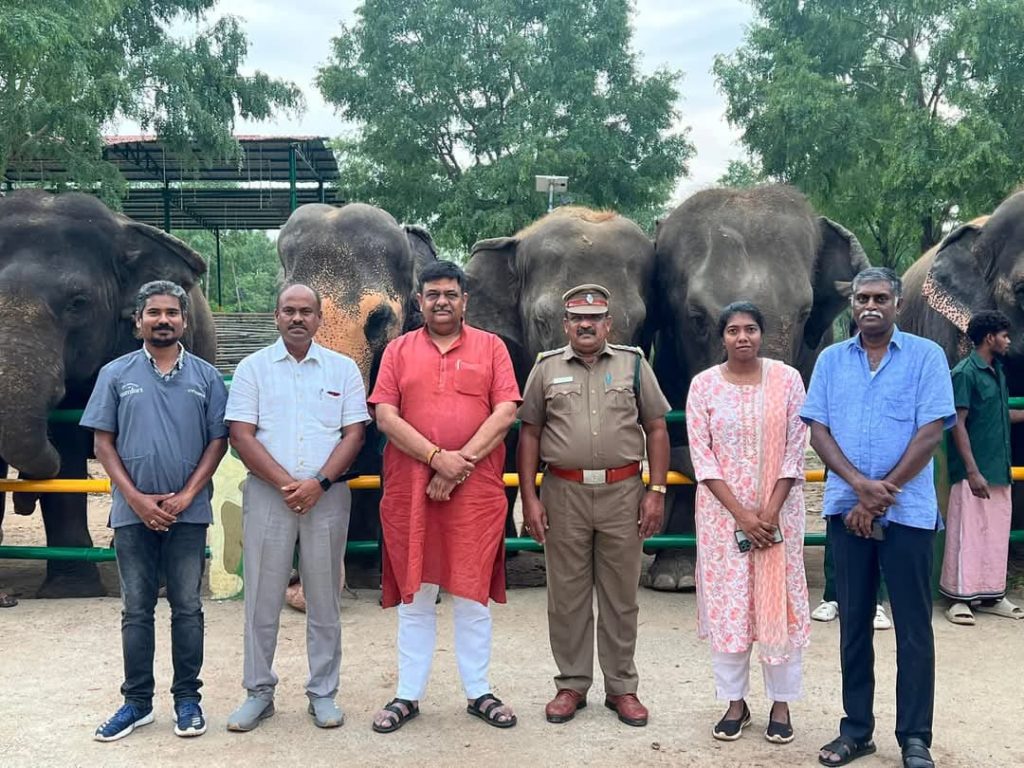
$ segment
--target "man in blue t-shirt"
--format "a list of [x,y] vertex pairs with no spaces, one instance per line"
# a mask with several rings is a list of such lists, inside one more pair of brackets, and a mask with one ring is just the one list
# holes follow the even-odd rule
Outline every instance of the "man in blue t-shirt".
[[135,323],[144,346],[103,366],[80,423],[94,431],[95,452],[113,485],[111,517],[122,597],[123,705],[94,732],[96,741],[114,741],[130,734],[136,727],[153,722],[154,611],[162,574],[166,579],[166,594],[171,610],[171,640],[174,675],[171,689],[176,713],[175,733],[180,736],[200,736],[207,728],[200,702],[204,623],[201,598],[207,527],[212,522],[211,479],[227,448],[227,429],[224,420],[227,392],[219,373],[211,364],[185,351],[180,342],[187,324],[188,298],[181,286],[165,280],[143,284],[136,298]]

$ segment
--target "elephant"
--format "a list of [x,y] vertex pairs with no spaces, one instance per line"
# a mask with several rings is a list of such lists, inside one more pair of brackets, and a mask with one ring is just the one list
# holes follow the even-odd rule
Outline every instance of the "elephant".
[[[350,203],[340,207],[311,203],[297,208],[281,230],[277,243],[286,283],[305,283],[318,291],[322,301],[323,323],[316,337],[318,343],[352,358],[360,369],[366,389],[370,394],[385,346],[398,335],[423,324],[416,300],[416,271],[437,256],[428,231],[415,225],[401,225],[387,212],[368,204]],[[377,509],[381,492],[361,491],[354,496],[348,540],[378,540],[380,533]],[[360,474],[381,474],[380,436],[370,424],[365,443],[351,471]],[[289,591],[289,603],[300,609],[305,605],[299,590]]]
[[[936,246],[919,258],[904,274],[904,297],[898,320],[901,329],[932,339],[944,349],[951,366],[970,352],[972,346],[966,336],[967,324],[972,314],[980,310],[995,309],[1002,311],[1010,320],[1011,347],[1004,363],[1011,396],[1024,396],[1024,189],[1008,196],[990,215],[977,218],[954,229]],[[1015,466],[1024,465],[1024,425],[1014,425],[1011,430],[1012,459]],[[1015,483],[1013,529],[1024,528],[1024,488]]]
[[[580,206],[568,206],[555,209],[513,236],[482,240],[474,244],[466,269],[469,297],[465,318],[470,325],[499,335],[508,349],[521,389],[539,352],[564,346],[567,342],[563,327],[564,305],[561,294],[578,284],[597,283],[611,290],[610,313],[613,321],[609,341],[648,348],[648,303],[653,290],[654,244],[634,222],[612,211],[594,211]],[[509,431],[506,471],[514,472],[518,431]],[[508,489],[510,508],[508,534],[515,535],[510,516],[516,493],[514,489]]]
[[[739,299],[753,301],[763,311],[766,323],[762,354],[797,367],[807,384],[817,355],[832,339],[832,323],[848,304],[851,278],[870,264],[856,236],[840,225],[816,214],[802,193],[786,185],[765,185],[751,188],[720,188],[701,191],[688,198],[657,224],[655,238],[656,285],[655,372],[674,410],[683,410],[691,377],[724,360],[724,350],[717,332],[717,316],[724,306]],[[693,552],[666,550],[659,552],[648,574],[652,588],[671,591],[693,587]],[[666,518],[666,533],[694,533],[693,486],[671,490]],[[672,443],[671,469],[694,476],[683,424],[669,424]]]
[[[192,352],[213,363],[217,346],[212,316],[198,283],[207,266],[199,255],[175,237],[111,211],[95,197],[81,193],[53,194],[39,190],[20,190],[0,199],[0,389],[0,473],[13,465],[22,478],[85,478],[92,447],[92,433],[73,424],[47,422],[51,409],[83,409],[102,365],[139,347],[133,320],[135,296],[140,285],[155,279],[170,279],[189,291],[190,309],[184,342]],[[92,547],[87,521],[87,498],[84,494],[14,494],[15,512],[30,515],[39,499],[48,547]],[[49,561],[39,597],[79,597],[105,594],[94,563]],[[4,495],[0,493],[0,518],[2,522]]]

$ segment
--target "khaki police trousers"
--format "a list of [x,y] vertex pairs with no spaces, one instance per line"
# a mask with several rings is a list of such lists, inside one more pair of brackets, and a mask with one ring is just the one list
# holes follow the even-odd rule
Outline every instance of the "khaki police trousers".
[[634,661],[638,614],[637,594],[642,560],[642,541],[638,534],[639,507],[645,491],[640,475],[613,484],[586,485],[545,474],[540,494],[548,519],[545,548],[550,643],[559,674],[554,678],[557,689],[572,689],[585,695],[593,682],[594,632],[593,598],[596,590],[598,610],[596,641],[606,694],[617,695],[637,692],[638,677]]

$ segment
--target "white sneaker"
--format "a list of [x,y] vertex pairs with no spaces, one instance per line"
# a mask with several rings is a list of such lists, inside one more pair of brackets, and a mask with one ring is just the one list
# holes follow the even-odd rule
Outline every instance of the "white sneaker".
[[814,610],[811,614],[811,619],[821,622],[830,622],[835,620],[838,616],[838,603],[835,601],[828,601],[822,600],[820,604]]
[[888,630],[892,628],[892,623],[886,613],[882,604],[876,604],[876,613],[872,623],[875,630]]

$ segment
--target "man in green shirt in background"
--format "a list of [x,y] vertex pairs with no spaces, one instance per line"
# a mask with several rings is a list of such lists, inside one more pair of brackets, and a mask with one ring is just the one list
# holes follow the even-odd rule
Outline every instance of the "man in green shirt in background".
[[955,449],[949,452],[950,495],[946,522],[947,526],[940,592],[952,601],[945,615],[954,624],[973,625],[975,621],[970,605],[977,602],[976,610],[1016,619],[1024,618],[1024,610],[1005,598],[1008,548],[1012,509],[1010,488],[1011,474],[1010,424],[1024,420],[1024,411],[1009,410],[1008,390],[1001,360],[1010,347],[1009,319],[1000,311],[981,311],[971,318],[967,331],[975,350],[952,369],[952,376],[957,422],[951,433]]

